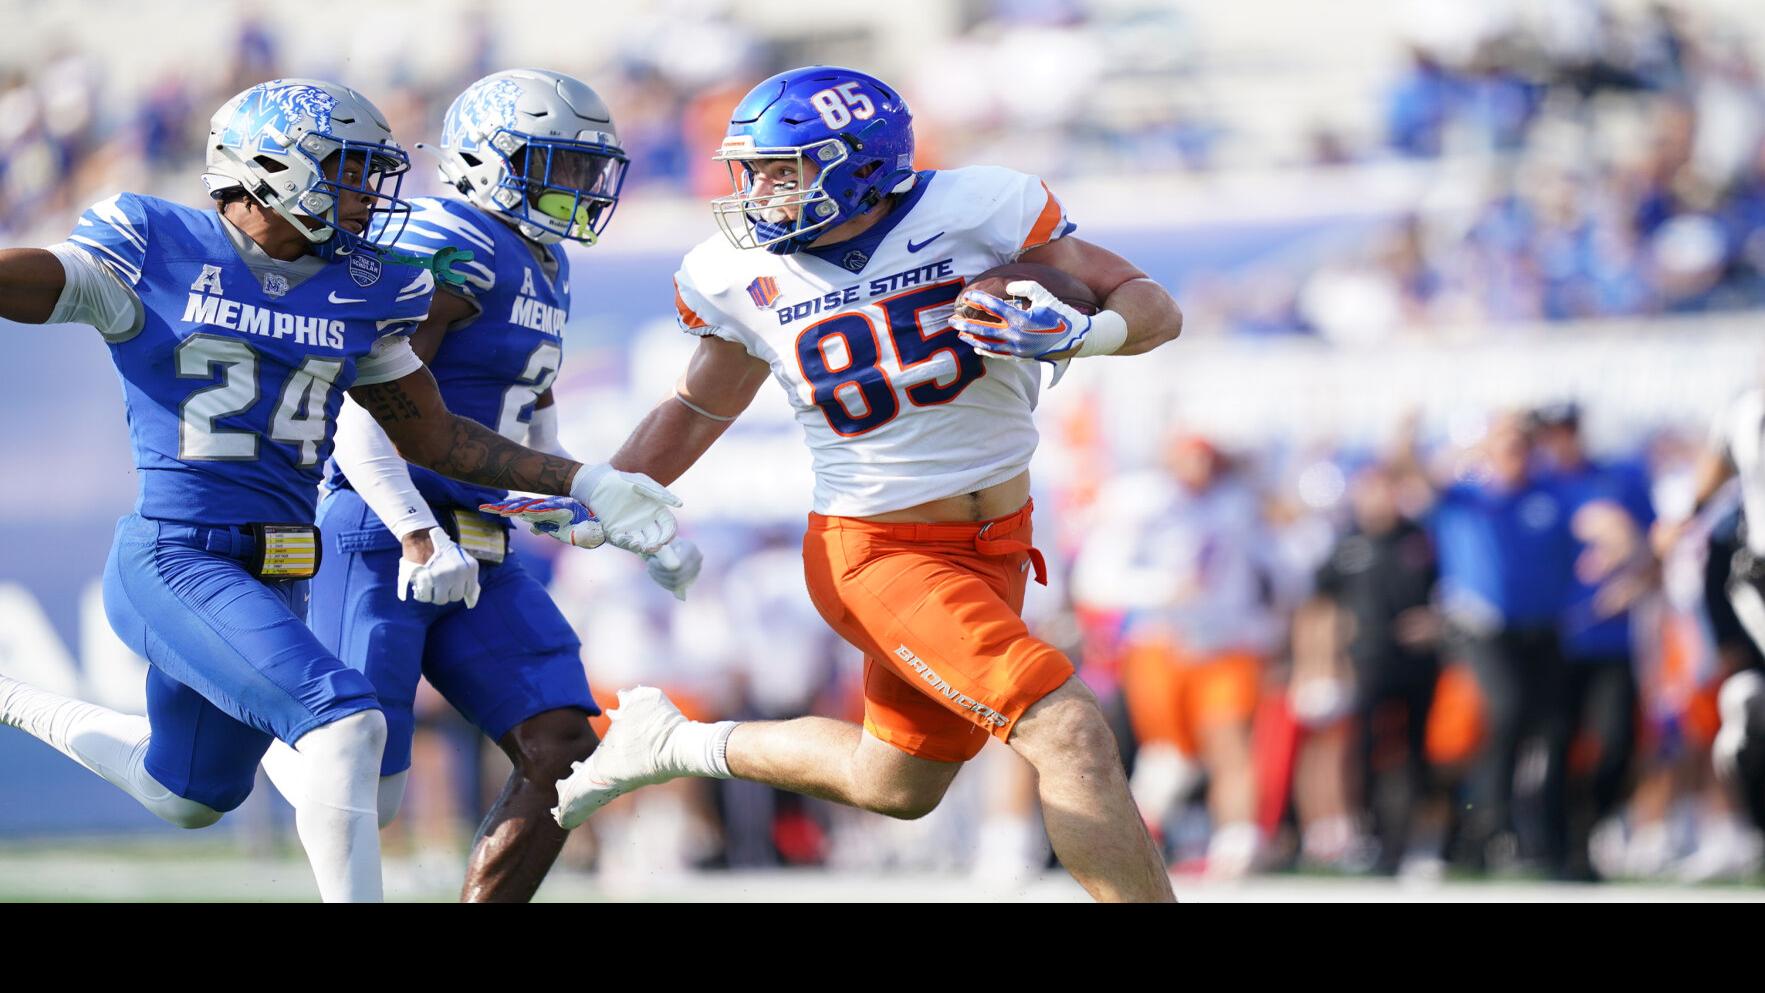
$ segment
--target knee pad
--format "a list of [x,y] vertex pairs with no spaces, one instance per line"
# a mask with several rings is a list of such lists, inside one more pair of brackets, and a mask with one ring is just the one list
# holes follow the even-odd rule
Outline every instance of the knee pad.
[[396,817],[401,807],[409,775],[409,769],[380,779],[377,798],[378,824],[381,829],[386,828]]
[[383,714],[377,710],[366,710],[355,713],[313,730],[302,736],[295,744],[296,749],[311,760],[351,758],[371,753],[377,766],[387,738],[387,725]]
[[223,813],[200,803],[180,797],[168,796],[165,800],[149,802],[148,807],[154,814],[175,827],[186,829],[199,829],[213,825],[223,817]]
[[138,759],[129,773],[134,782],[134,793],[140,803],[159,818],[176,827],[184,829],[199,829],[213,825],[223,817],[224,813],[199,802],[176,795],[150,775]]

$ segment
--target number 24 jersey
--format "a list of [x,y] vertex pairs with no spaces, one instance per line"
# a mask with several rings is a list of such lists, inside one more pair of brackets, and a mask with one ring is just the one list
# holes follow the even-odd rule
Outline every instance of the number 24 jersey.
[[399,378],[421,367],[408,348],[387,352],[385,344],[412,330],[428,313],[434,285],[430,271],[386,262],[364,250],[327,262],[310,256],[287,264],[270,258],[228,226],[218,213],[133,194],[120,194],[85,211],[68,241],[105,267],[140,300],[141,317],[134,328],[105,333],[124,390],[135,460],[141,479],[137,512],[146,517],[212,525],[312,521],[323,462],[328,454],[344,391],[356,385]]

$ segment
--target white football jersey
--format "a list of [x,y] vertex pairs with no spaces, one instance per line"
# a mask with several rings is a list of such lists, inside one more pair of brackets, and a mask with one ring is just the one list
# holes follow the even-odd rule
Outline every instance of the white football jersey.
[[914,189],[871,232],[829,250],[782,255],[735,248],[720,234],[690,251],[675,278],[680,325],[691,334],[724,337],[766,362],[791,399],[812,451],[816,483],[813,509],[825,515],[870,516],[977,490],[1011,479],[1027,468],[1038,441],[1032,417],[1040,385],[1040,363],[980,357],[948,325],[955,301],[967,280],[1073,230],[1059,202],[1037,178],[1001,167],[973,167],[922,173]]

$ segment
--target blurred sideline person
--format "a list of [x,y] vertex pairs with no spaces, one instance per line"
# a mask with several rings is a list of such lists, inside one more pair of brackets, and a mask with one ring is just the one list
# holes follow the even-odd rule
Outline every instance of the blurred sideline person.
[[1376,849],[1373,866],[1381,873],[1395,873],[1411,845],[1417,810],[1428,800],[1432,785],[1425,741],[1441,667],[1439,655],[1440,621],[1432,603],[1439,571],[1433,544],[1425,528],[1400,512],[1396,477],[1387,466],[1375,465],[1362,470],[1351,482],[1352,529],[1338,541],[1316,579],[1317,596],[1295,619],[1296,656],[1302,643],[1312,651],[1347,652],[1354,683],[1355,764],[1361,808],[1368,816]]
[[1269,541],[1256,494],[1230,471],[1223,456],[1203,438],[1179,435],[1168,445],[1166,470],[1122,476],[1100,495],[1095,526],[1075,566],[1075,595],[1089,607],[1125,611],[1121,682],[1138,748],[1131,786],[1142,816],[1155,832],[1203,770],[1209,779],[1208,805],[1213,825],[1206,866],[1210,874],[1235,877],[1249,870],[1261,847],[1250,730],[1263,666],[1274,633],[1261,557]]
[[1645,537],[1655,518],[1647,474],[1640,465],[1592,461],[1584,447],[1578,405],[1566,403],[1539,408],[1529,416],[1544,471],[1563,493],[1576,546],[1572,582],[1560,625],[1565,662],[1563,688],[1550,734],[1552,760],[1568,763],[1582,734],[1598,748],[1587,789],[1570,788],[1566,794],[1566,873],[1579,878],[1591,878],[1593,871],[1587,857],[1587,842],[1595,824],[1614,813],[1627,792],[1635,753],[1639,702],[1631,605],[1657,584],[1657,568]]
[[[1470,661],[1483,699],[1487,733],[1476,776],[1475,800],[1464,825],[1463,856],[1472,867],[1513,860],[1521,854],[1513,814],[1516,767],[1524,745],[1549,742],[1547,736],[1563,690],[1564,666],[1557,625],[1569,594],[1574,550],[1566,501],[1558,488],[1534,469],[1528,424],[1518,413],[1498,415],[1460,477],[1439,488],[1429,519],[1440,563],[1442,607],[1454,653]],[[1562,872],[1566,860],[1564,770],[1560,755],[1548,755],[1539,797],[1537,853],[1553,872]],[[1424,479],[1412,457],[1411,474]]]
[[[1685,519],[1662,523],[1654,536],[1656,549],[1670,548],[1691,528],[1693,519],[1721,493],[1730,480],[1735,480],[1740,492],[1741,516],[1734,549],[1727,566],[1725,586],[1733,614],[1749,635],[1755,652],[1730,652],[1723,657],[1726,678],[1719,691],[1718,708],[1721,724],[1711,751],[1716,771],[1759,829],[1765,827],[1765,669],[1759,668],[1760,651],[1765,651],[1765,528],[1757,523],[1765,520],[1765,386],[1744,392],[1715,420],[1708,445],[1695,470],[1693,507]],[[1711,570],[1721,570],[1723,563],[1712,561]]]

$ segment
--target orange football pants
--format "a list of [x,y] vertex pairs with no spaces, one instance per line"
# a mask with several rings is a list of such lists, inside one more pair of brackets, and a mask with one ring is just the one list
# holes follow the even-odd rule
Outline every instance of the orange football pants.
[[833,630],[864,653],[864,726],[871,734],[913,756],[954,763],[975,757],[990,735],[1004,741],[1027,708],[1071,678],[1075,669],[1062,652],[1032,636],[1020,616],[1030,569],[1045,583],[1043,560],[1030,544],[1033,501],[1013,514],[982,523],[884,524],[811,513],[804,545],[805,574],[811,599]]

